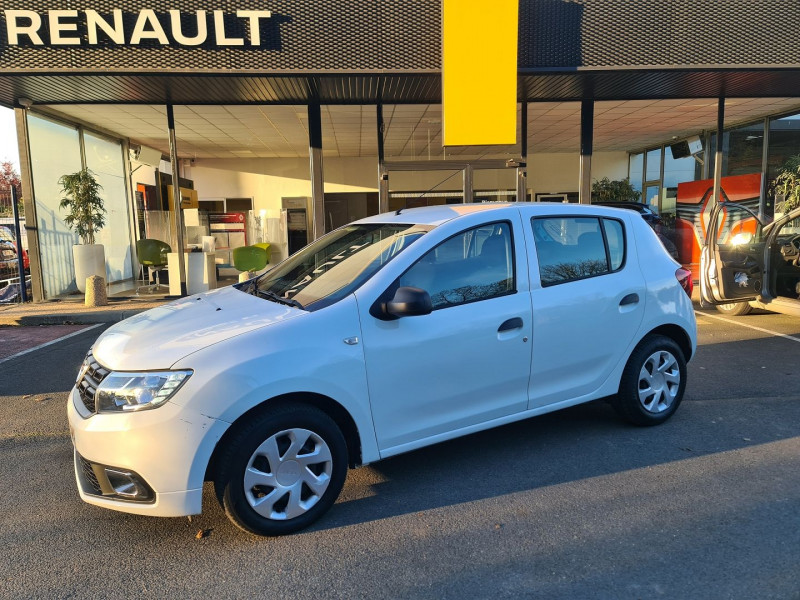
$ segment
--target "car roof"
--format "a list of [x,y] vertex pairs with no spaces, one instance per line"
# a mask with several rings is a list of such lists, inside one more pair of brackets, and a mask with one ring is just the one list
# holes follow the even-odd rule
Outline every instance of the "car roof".
[[617,216],[622,212],[629,215],[629,209],[595,205],[558,203],[497,203],[489,202],[487,203],[459,204],[412,208],[377,215],[354,221],[358,224],[378,223],[419,224],[438,226],[448,221],[471,214],[480,213],[504,212],[511,208],[525,209],[527,215],[534,216],[548,216],[552,215],[565,216],[586,214],[587,210],[595,214],[610,216]]

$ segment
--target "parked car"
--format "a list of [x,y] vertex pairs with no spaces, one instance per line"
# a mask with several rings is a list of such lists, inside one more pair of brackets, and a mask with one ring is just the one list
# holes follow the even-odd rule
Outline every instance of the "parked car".
[[[10,279],[19,276],[18,247],[13,230],[6,226],[0,224],[0,281]],[[23,266],[25,273],[29,273],[29,259],[27,251],[22,248]]]
[[730,315],[746,315],[754,307],[794,316],[800,316],[800,207],[785,213],[777,212],[771,222],[750,207],[738,202],[723,201],[717,204],[711,213],[701,256],[701,294],[704,301],[713,305],[722,313]]
[[663,219],[649,204],[637,202],[595,202],[594,205],[626,209],[638,212],[641,216],[656,233],[657,236],[671,256],[677,261],[679,261],[679,253],[677,247],[667,234],[664,228]]
[[696,324],[683,269],[677,268],[646,223],[632,212],[597,206],[529,204],[484,204],[408,209],[360,220],[329,233],[260,276],[237,285],[181,299],[123,321],[101,334],[86,357],[67,405],[80,496],[91,504],[139,515],[180,516],[200,513],[204,480],[211,480],[229,518],[242,529],[260,535],[286,534],[308,526],[332,506],[343,485],[347,469],[488,428],[606,397],[623,417],[640,426],[665,422],[680,405],[686,383],[686,364],[696,350]]

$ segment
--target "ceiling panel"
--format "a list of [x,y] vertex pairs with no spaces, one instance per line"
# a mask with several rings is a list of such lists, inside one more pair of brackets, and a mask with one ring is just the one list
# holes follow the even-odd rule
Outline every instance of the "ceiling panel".
[[[308,107],[301,105],[183,105],[174,107],[179,156],[189,158],[211,158],[238,152],[238,156],[271,157],[308,156]],[[717,101],[708,99],[670,99],[666,100],[596,101],[594,115],[594,151],[631,151],[716,128]],[[442,149],[441,105],[395,104],[382,107],[385,126],[385,155],[387,160],[459,157],[501,158],[519,154],[518,146],[457,147]],[[166,110],[163,105],[76,105],[51,105],[47,110],[158,149],[168,154]],[[377,157],[376,109],[375,105],[323,105],[322,110],[324,155],[340,157]],[[577,152],[579,140],[581,102],[535,102],[528,105],[529,152]],[[726,101],[726,126],[759,119],[774,113],[800,111],[800,97],[730,99]]]

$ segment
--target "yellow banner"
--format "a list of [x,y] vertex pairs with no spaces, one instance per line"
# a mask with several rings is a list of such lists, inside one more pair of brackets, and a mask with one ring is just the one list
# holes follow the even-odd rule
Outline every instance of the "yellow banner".
[[443,0],[442,8],[443,12],[443,142],[444,146],[516,144],[517,88],[518,0]]

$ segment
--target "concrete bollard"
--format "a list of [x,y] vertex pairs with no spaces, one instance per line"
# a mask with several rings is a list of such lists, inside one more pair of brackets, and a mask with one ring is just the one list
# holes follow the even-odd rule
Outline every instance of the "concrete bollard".
[[102,276],[92,275],[86,278],[85,305],[91,307],[106,306],[108,303],[105,282],[105,280]]

